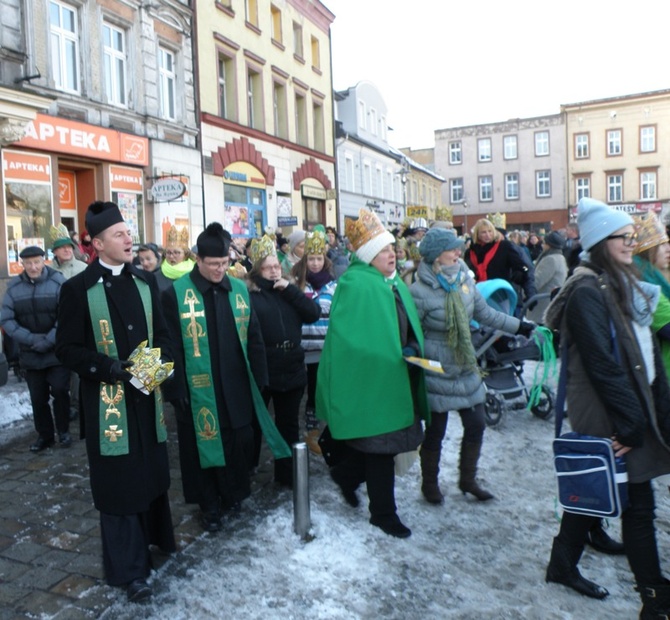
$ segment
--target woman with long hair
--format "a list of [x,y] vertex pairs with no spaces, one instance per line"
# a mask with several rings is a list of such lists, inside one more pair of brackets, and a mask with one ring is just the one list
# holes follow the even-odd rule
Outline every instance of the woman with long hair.
[[[582,198],[578,205],[578,219],[583,250],[582,261],[545,312],[545,323],[552,329],[561,331],[562,364],[567,364],[566,400],[571,430],[583,434],[611,439],[616,456],[626,456],[629,504],[621,515],[624,549],[643,602],[640,618],[657,618],[670,613],[670,583],[662,575],[655,535],[652,479],[670,472],[670,388],[650,329],[659,296],[659,287],[637,279],[632,259],[638,238],[631,217],[591,198]],[[592,598],[603,599],[609,591],[579,574],[578,565],[589,531],[600,518],[564,512],[558,534],[554,540],[545,580],[562,584]]]

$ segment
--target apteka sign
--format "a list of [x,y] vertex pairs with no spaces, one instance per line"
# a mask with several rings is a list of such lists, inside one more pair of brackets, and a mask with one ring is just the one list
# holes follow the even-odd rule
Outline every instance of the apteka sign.
[[182,196],[186,192],[186,187],[184,183],[178,179],[174,178],[163,178],[156,180],[151,189],[151,193],[152,197],[155,202],[168,202],[176,200]]

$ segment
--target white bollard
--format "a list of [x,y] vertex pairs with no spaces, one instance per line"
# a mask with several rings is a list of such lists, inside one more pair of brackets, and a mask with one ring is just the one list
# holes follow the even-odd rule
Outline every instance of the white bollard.
[[292,445],[293,459],[293,493],[294,515],[294,531],[304,539],[308,538],[308,533],[311,527],[309,488],[309,457],[306,442],[297,443]]

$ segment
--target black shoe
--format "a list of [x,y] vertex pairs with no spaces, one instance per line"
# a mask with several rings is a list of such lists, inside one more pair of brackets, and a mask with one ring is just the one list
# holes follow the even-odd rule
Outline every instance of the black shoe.
[[625,553],[623,543],[613,540],[604,530],[601,522],[600,522],[588,532],[587,539],[587,544],[597,551],[611,555],[624,555]]
[[585,578],[579,573],[578,569],[565,573],[554,573],[548,568],[545,581],[564,585],[585,596],[596,599],[601,600],[609,595],[609,591],[600,585]]
[[39,437],[30,447],[30,451],[35,453],[40,452],[54,445],[54,439],[49,440],[42,437]]
[[203,529],[207,532],[214,533],[219,532],[222,528],[222,519],[220,513],[216,512],[202,512],[200,518],[200,522]]
[[399,538],[408,538],[411,534],[411,530],[402,523],[397,515],[389,516],[378,517],[372,516],[369,522],[379,528],[385,533],[391,536]]
[[69,432],[59,433],[59,442],[62,448],[69,448],[72,444],[72,438]]
[[127,597],[129,602],[140,602],[149,599],[152,595],[152,591],[145,579],[136,579],[127,584]]
[[337,469],[333,467],[330,470],[331,477],[338,486],[344,499],[350,506],[355,508],[359,506],[360,502],[355,489],[348,486],[339,477],[337,473]]

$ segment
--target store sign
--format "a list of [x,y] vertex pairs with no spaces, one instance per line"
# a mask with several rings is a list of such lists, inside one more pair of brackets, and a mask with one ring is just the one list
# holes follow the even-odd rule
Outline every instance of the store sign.
[[168,202],[176,200],[183,196],[186,190],[185,184],[177,178],[166,178],[168,177],[156,180],[151,189],[151,193],[152,197],[155,202]]
[[110,166],[110,186],[112,191],[129,191],[139,193],[143,192],[143,175],[141,169],[131,168],[120,166]]
[[51,160],[49,156],[17,151],[9,151],[5,150],[3,153],[2,162],[3,176],[6,181],[49,183],[51,182]]
[[327,195],[326,190],[322,188],[304,185],[302,185],[301,188],[302,197],[304,198],[320,200],[327,200]]
[[38,114],[35,120],[28,123],[25,136],[16,145],[106,160],[146,166],[149,162],[148,139],[114,130],[42,114]]
[[428,208],[424,206],[407,206],[406,209],[407,213],[407,217],[417,218],[419,217],[428,218]]
[[279,227],[290,226],[298,226],[298,216],[287,216],[283,217],[279,215],[277,219],[277,224]]

